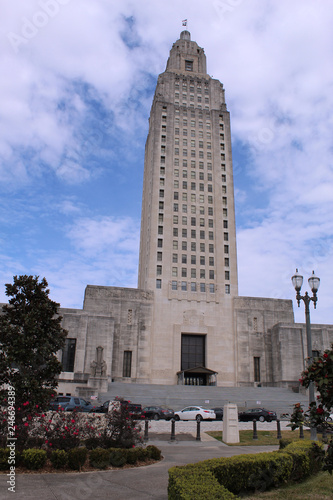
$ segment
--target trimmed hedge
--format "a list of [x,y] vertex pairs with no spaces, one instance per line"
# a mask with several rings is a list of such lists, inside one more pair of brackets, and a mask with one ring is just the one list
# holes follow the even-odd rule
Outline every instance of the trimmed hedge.
[[234,499],[237,497],[220,484],[208,466],[205,466],[203,462],[196,464],[190,464],[186,466],[174,467],[169,470],[168,499],[171,500],[228,500]]
[[[291,479],[297,481],[318,472],[322,469],[325,453],[322,443],[299,440],[300,441],[295,441],[285,447],[283,451],[290,454],[293,458],[293,471]],[[302,457],[302,453],[306,455],[307,458]]]
[[276,452],[243,455],[239,455],[227,458],[216,459],[205,461],[217,480],[221,484],[233,493],[238,494],[244,491],[263,491],[284,482],[288,480],[293,467],[293,462],[292,457],[288,454],[276,451]]
[[[109,465],[120,467],[126,464],[135,465],[138,461],[161,460],[161,450],[152,444],[144,448],[139,447],[130,449],[112,448],[107,449],[101,448],[97,448],[89,451],[84,447],[74,448],[68,452],[64,450],[60,449],[53,450],[49,455],[50,462],[54,468],[59,469],[64,468],[67,466],[73,470],[80,470],[85,463],[88,455],[90,465],[100,469],[104,469]],[[30,448],[20,453],[15,451],[15,465],[17,466],[22,463],[25,467],[31,470],[39,470],[45,465],[47,458],[47,454],[45,450]],[[9,470],[10,448],[0,448],[0,470],[4,471]]]
[[52,464],[53,467],[57,469],[65,468],[68,462],[68,454],[65,450],[55,449],[57,450],[53,450],[50,456],[50,460]]
[[97,448],[95,449],[90,451],[89,454],[89,461],[90,465],[96,468],[103,469],[105,469],[110,463],[110,451],[102,448]]
[[22,452],[22,459],[24,466],[31,470],[38,470],[42,468],[45,464],[47,459],[47,454],[45,450],[35,449],[27,449]]
[[70,469],[74,470],[78,470],[80,471],[82,466],[85,464],[87,457],[88,452],[87,448],[83,447],[77,447],[79,448],[74,448],[69,451],[68,454],[68,465]]
[[212,459],[194,464],[176,467],[169,469],[169,483],[168,488],[169,500],[220,499],[235,498],[234,494],[240,494],[261,491],[276,487],[289,481],[298,481],[303,480],[310,475],[321,470],[323,461],[324,453],[322,445],[311,442],[297,441],[288,445],[282,450],[255,454],[241,455],[225,458]]

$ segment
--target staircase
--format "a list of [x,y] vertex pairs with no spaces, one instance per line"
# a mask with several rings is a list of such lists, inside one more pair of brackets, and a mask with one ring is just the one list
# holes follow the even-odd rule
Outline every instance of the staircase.
[[247,408],[262,407],[267,409],[276,411],[279,417],[281,413],[291,413],[294,404],[300,402],[306,410],[308,406],[308,398],[307,394],[294,393],[290,389],[273,387],[237,387],[231,388],[212,386],[193,386],[145,384],[135,384],[114,382],[108,385],[108,391],[103,393],[99,393],[98,398],[101,403],[107,400],[111,400],[117,397],[121,397],[134,403],[141,403],[143,407],[151,405],[163,406],[178,410],[190,405],[196,405],[208,408],[220,407],[229,402],[236,403],[240,410]]

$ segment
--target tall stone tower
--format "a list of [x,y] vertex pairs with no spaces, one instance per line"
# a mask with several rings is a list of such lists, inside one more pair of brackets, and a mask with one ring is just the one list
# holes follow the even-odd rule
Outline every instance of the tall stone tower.
[[150,382],[155,383],[170,383],[234,385],[236,368],[233,311],[233,298],[238,295],[236,242],[230,120],[225,101],[223,84],[207,75],[205,52],[191,38],[189,31],[183,31],[171,49],[165,72],[159,76],[150,114],[145,156],[138,287],[143,290],[154,290],[153,316],[150,335]]

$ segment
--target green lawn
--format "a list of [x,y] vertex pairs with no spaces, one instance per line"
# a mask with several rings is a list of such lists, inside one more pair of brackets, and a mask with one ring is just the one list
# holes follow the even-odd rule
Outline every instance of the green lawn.
[[[230,444],[230,446],[250,446],[279,445],[279,441],[277,438],[277,431],[257,431],[258,439],[253,441],[253,430],[240,430],[239,433],[240,439],[240,443]],[[293,431],[290,430],[286,431],[285,430],[281,432],[282,435],[282,439],[286,439],[299,440],[299,430]],[[210,431],[206,433],[211,436],[220,441],[222,441],[222,431]],[[304,439],[310,439],[310,431],[305,429],[304,434]],[[319,434],[319,439],[321,436]]]
[[314,500],[331,500],[333,497],[333,476],[326,472],[320,472],[319,474],[315,475],[300,483],[280,487],[280,488],[244,497],[247,500],[267,499],[274,500],[305,500],[309,499]]

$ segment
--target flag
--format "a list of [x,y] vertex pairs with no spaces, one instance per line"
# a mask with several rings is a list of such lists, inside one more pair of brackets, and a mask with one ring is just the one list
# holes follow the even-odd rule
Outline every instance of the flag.
[[187,26],[187,19],[183,20],[182,21],[182,26]]

